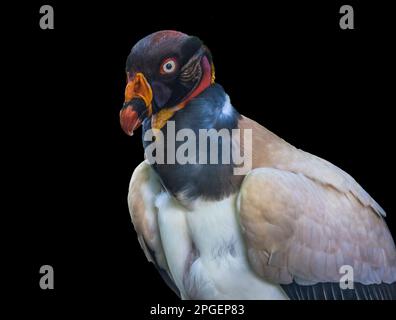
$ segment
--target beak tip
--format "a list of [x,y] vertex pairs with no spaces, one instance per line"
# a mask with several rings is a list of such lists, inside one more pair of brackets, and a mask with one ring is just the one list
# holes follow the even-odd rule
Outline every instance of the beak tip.
[[123,108],[120,112],[120,124],[122,129],[128,136],[132,136],[135,129],[139,127],[140,123],[140,121],[137,114],[132,108],[133,107],[127,106],[129,107]]

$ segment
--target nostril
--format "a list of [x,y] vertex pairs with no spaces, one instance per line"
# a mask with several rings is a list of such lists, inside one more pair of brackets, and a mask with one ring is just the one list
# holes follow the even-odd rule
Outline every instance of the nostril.
[[127,103],[128,107],[130,105],[133,109],[138,115],[138,116],[142,121],[147,112],[147,108],[145,103],[143,99],[139,97],[136,97]]

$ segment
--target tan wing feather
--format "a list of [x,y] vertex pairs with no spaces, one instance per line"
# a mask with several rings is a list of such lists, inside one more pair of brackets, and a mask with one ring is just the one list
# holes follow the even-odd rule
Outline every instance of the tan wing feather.
[[348,174],[336,166],[325,160],[296,148],[274,134],[256,122],[246,117],[242,117],[238,124],[241,131],[248,129],[252,130],[253,144],[252,152],[253,156],[252,162],[253,168],[270,167],[297,173],[301,173],[317,182],[325,185],[329,185],[343,193],[350,193],[360,201],[364,206],[368,206],[374,209],[374,211],[381,215],[386,216],[385,212],[377,202]]
[[[156,195],[161,192],[161,187],[157,177],[150,166],[145,160],[134,170],[130,183],[128,198],[128,204],[131,218],[137,234],[139,242],[148,260],[159,265],[163,269],[167,271],[169,270],[167,264],[161,241],[157,223],[157,210],[154,204]],[[155,253],[153,258],[150,253]]]
[[261,276],[273,281],[285,284],[295,281],[305,284],[330,281],[339,281],[340,277],[339,268],[343,265],[350,265],[354,268],[355,280],[364,284],[385,282],[390,283],[396,281],[396,250],[393,240],[383,219],[384,211],[357,183],[353,178],[339,168],[324,160],[297,149],[251,120],[243,118],[240,123],[240,128],[251,128],[253,132],[253,166],[260,169],[253,170],[245,179],[242,185],[239,198],[240,218],[247,245],[249,259],[254,270]]
[[364,207],[355,197],[341,193],[329,185],[320,184],[303,175],[271,168],[254,169],[242,184],[239,201],[240,219],[247,245],[249,259],[254,270],[264,278],[284,284],[290,283],[294,280],[304,284],[320,282],[338,282],[342,276],[339,272],[341,265],[349,265],[353,267],[355,280],[364,284],[385,282],[390,283],[396,281],[396,251],[394,243],[383,218],[375,214],[370,207]]

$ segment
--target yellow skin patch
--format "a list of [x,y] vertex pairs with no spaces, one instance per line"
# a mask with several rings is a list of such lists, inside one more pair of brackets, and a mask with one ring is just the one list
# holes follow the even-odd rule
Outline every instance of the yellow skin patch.
[[212,61],[211,68],[211,84],[214,84],[215,80],[215,70],[213,62]]
[[165,126],[166,122],[173,116],[175,112],[183,108],[184,104],[182,103],[172,108],[166,108],[162,109],[156,114],[152,116],[152,120],[151,124],[153,129],[160,129]]

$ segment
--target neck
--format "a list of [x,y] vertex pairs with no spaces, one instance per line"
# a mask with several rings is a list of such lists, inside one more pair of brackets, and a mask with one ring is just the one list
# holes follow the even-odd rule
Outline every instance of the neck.
[[195,131],[201,129],[214,129],[219,130],[223,128],[226,129],[233,129],[237,127],[237,123],[239,116],[238,112],[233,108],[226,93],[221,85],[217,84],[213,84],[196,97],[190,100],[186,106],[186,107],[176,112],[170,120],[173,120],[178,128],[189,128]]
[[[221,148],[231,141],[226,138],[232,136],[232,129],[237,129],[240,116],[232,106],[227,95],[219,83],[210,86],[195,98],[191,99],[186,107],[176,112],[170,121],[161,130],[155,140],[143,141],[145,150],[151,154],[154,146],[163,151],[163,159],[151,165],[159,176],[167,191],[174,195],[177,199],[182,200],[184,204],[188,204],[191,199],[201,198],[219,200],[236,192],[244,176],[233,174],[234,163],[222,163],[224,152],[229,152],[229,159],[233,159],[232,148],[222,149],[212,158],[210,148],[205,152],[199,152],[202,129],[210,136],[207,142],[211,143],[213,136],[225,129],[230,134],[222,138],[222,134],[218,135],[223,140],[217,145]],[[187,140],[179,141],[176,135],[184,129],[188,129]],[[181,157],[192,157],[186,162],[177,162],[178,152],[188,147]],[[143,137],[150,128],[152,122],[146,121],[143,125]],[[200,159],[204,159],[208,165],[200,165]],[[211,163],[212,159],[217,159],[215,164]],[[209,184],[207,177],[212,177]]]

